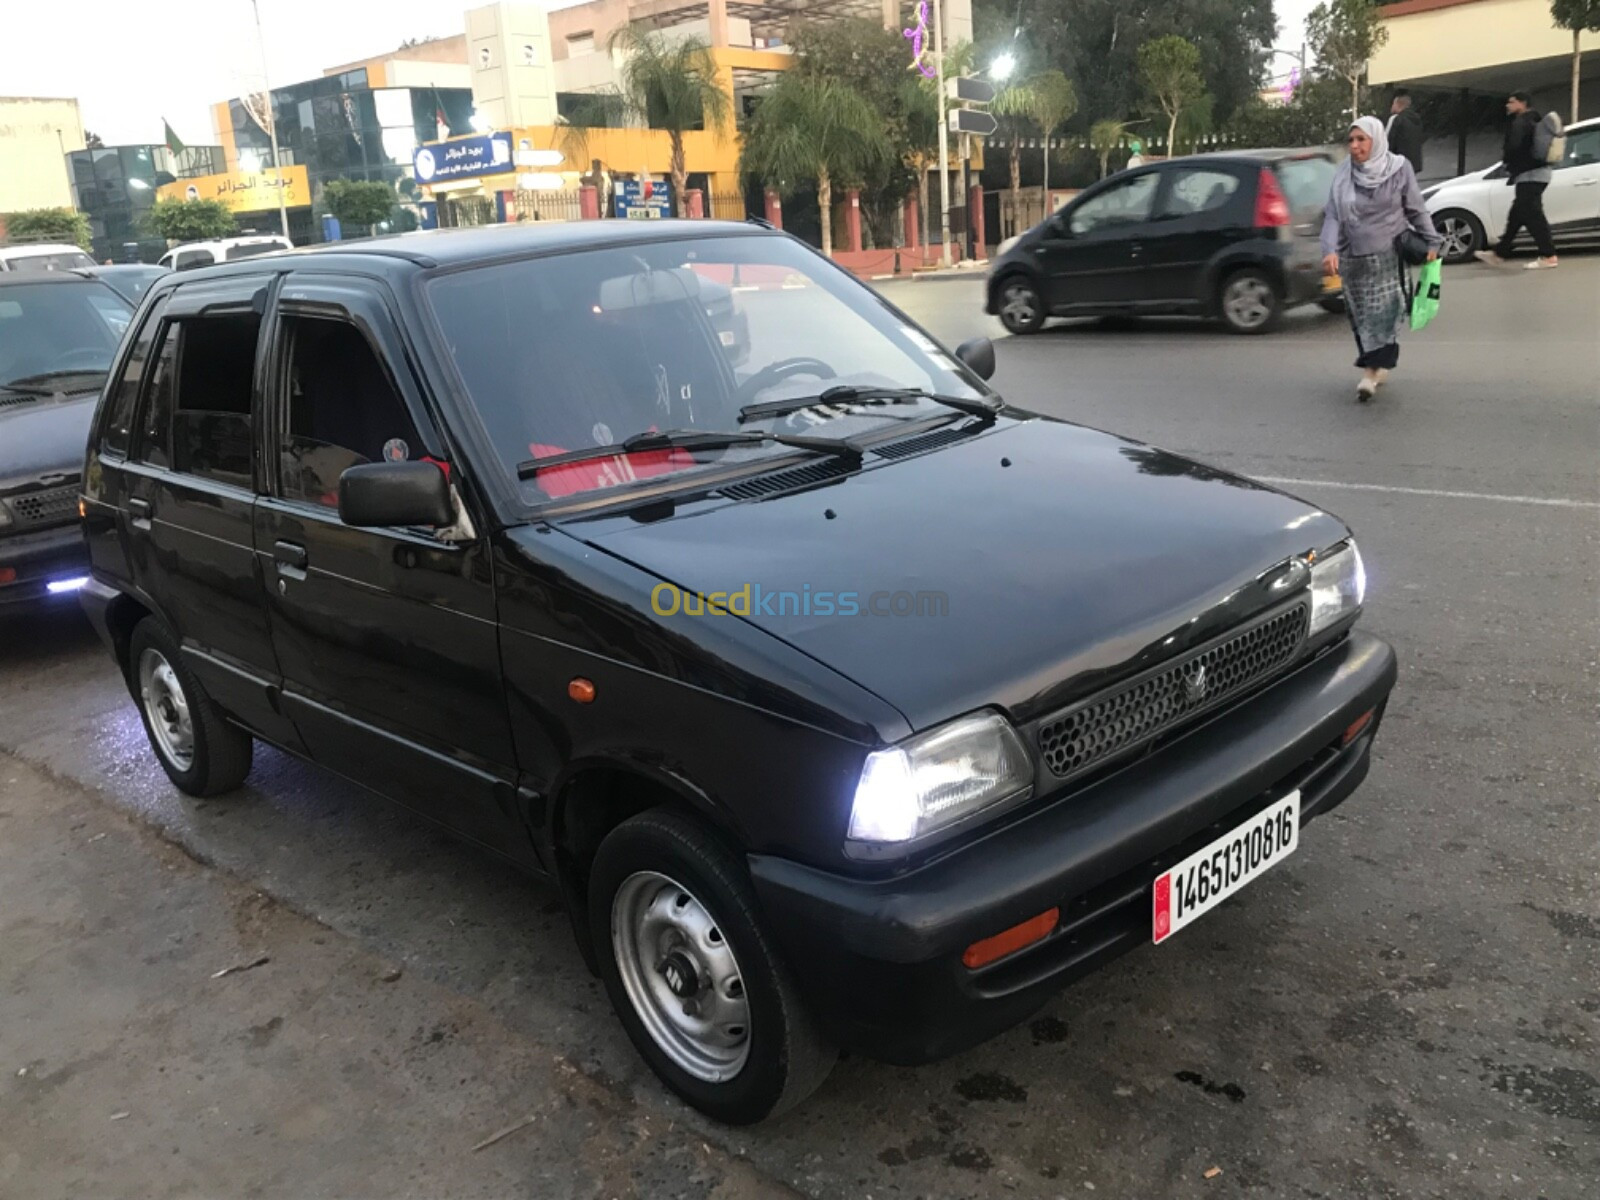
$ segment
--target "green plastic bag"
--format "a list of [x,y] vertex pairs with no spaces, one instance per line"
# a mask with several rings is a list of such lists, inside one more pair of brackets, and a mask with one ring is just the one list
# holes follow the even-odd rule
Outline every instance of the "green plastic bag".
[[1434,318],[1439,309],[1442,277],[1442,262],[1437,258],[1423,264],[1420,268],[1417,285],[1410,309],[1410,326],[1412,330],[1421,330]]

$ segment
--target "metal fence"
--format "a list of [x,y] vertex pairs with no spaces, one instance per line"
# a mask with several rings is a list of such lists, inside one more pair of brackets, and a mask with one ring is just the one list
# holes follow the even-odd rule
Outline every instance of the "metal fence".
[[[751,215],[745,194],[738,192],[714,192],[708,194],[705,215],[710,218],[722,220],[742,221]],[[762,215],[758,211],[755,215]]]
[[438,206],[438,224],[445,228],[454,228],[480,226],[494,223],[496,215],[495,204],[490,198],[483,196],[447,197],[442,198]]
[[577,190],[519,190],[514,193],[513,204],[513,216],[519,222],[544,221],[577,221],[583,219],[581,193]]

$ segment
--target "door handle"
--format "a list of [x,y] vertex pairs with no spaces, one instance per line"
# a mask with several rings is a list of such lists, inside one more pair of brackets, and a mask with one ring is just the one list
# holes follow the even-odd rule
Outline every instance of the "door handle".
[[300,580],[305,578],[305,571],[308,564],[308,554],[305,546],[292,542],[280,540],[274,544],[274,558],[277,571],[280,576]]
[[134,527],[143,530],[148,530],[151,524],[152,504],[147,500],[132,496],[128,501],[128,510]]

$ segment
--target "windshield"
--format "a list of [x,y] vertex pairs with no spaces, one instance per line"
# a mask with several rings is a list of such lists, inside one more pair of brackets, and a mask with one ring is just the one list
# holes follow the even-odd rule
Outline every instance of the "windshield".
[[[740,410],[755,403],[818,395],[831,387],[897,388],[979,399],[954,359],[883,306],[868,289],[790,239],[767,236],[725,236],[607,248],[480,267],[437,277],[426,288],[429,305],[489,439],[509,474],[530,460],[617,444],[649,431],[748,431],[846,438],[880,434],[896,425],[960,414],[932,400],[876,401],[871,397],[740,419]],[[713,465],[727,466],[795,454],[795,447],[770,443],[645,449],[541,469],[518,483],[529,504]]]
[[28,254],[11,255],[6,258],[7,267],[14,271],[53,271],[92,267],[96,264],[88,254],[81,251],[63,251],[56,253]]
[[67,375],[104,375],[109,369],[115,350],[133,311],[127,303],[105,286],[90,281],[79,285],[43,282],[0,287],[0,388],[10,384],[37,385],[64,380]]

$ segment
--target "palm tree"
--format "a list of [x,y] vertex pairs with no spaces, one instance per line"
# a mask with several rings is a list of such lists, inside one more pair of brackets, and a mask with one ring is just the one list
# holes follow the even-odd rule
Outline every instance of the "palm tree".
[[740,169],[788,195],[801,180],[814,179],[817,185],[823,254],[832,256],[831,200],[833,182],[856,180],[873,162],[889,151],[878,114],[858,92],[840,81],[788,71],[763,99],[745,135]]
[[1039,128],[1043,138],[1043,185],[1048,212],[1049,144],[1054,131],[1076,113],[1078,104],[1074,86],[1060,70],[1050,70],[1039,74],[1030,81],[1030,95],[1027,114]]
[[1099,158],[1101,179],[1107,174],[1110,155],[1120,147],[1129,127],[1129,122],[1107,118],[1094,122],[1089,133],[1089,145]]
[[676,213],[683,216],[687,175],[683,139],[684,132],[706,127],[720,135],[731,124],[732,96],[723,87],[716,61],[706,43],[692,39],[674,38],[633,24],[619,28],[608,41],[609,50],[626,54],[620,69],[620,99],[629,116],[650,128],[667,131],[670,143],[670,171]]
[[1009,85],[999,89],[990,105],[990,111],[998,118],[1008,144],[1010,175],[1010,227],[1001,231],[1005,237],[1016,234],[1019,221],[1020,165],[1021,133],[1024,122],[1029,118],[1034,102],[1034,90],[1030,79]]

